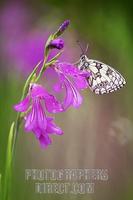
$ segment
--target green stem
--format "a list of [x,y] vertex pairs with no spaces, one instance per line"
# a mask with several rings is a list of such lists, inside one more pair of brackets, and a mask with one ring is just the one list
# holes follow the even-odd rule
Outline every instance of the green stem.
[[38,76],[35,81],[38,82],[38,81],[41,77],[46,68],[45,62],[46,62],[44,59],[43,65],[40,71]]
[[2,182],[1,184],[2,179],[2,175],[0,173],[0,199],[2,199]]
[[[12,165],[15,152],[18,133],[22,119],[23,118],[21,114],[19,113],[18,112],[16,119],[16,121],[11,124],[8,141],[7,151],[6,160],[5,170],[4,183],[3,192],[2,194],[3,200],[8,200],[9,194],[11,187],[10,182],[12,173],[11,172]],[[59,57],[62,52],[62,51],[60,52],[47,63],[47,59],[50,51],[49,44],[52,40],[58,37],[57,34],[59,32],[54,33],[56,34],[51,34],[48,39],[46,43],[45,48],[44,59],[43,64],[38,76],[36,76],[36,73],[40,64],[42,61],[39,62],[32,72],[28,77],[23,88],[21,99],[21,101],[24,99],[28,92],[29,87],[30,83],[36,83],[41,77],[46,68],[56,62],[58,57]],[[0,175],[0,196],[1,194],[1,173]]]
[[50,63],[57,61],[57,60],[59,57],[63,52],[63,50],[62,50],[52,58],[46,65],[48,65],[48,66],[52,64]]
[[[25,83],[22,94],[21,99],[22,101],[26,95],[27,95],[29,87],[29,85],[32,81],[33,83],[35,78],[37,78],[33,76],[36,76],[36,73],[39,66],[42,61],[40,61],[36,66],[32,72],[28,77]],[[21,122],[21,114],[19,113],[18,112],[15,123],[15,128],[13,141],[12,154],[13,156],[15,151],[17,138],[18,137],[18,133]]]
[[34,82],[33,78],[34,79],[36,78],[34,77],[36,74],[38,68],[42,61],[40,61],[36,66],[32,72],[28,77],[25,83],[22,94],[21,100],[23,100],[23,99],[26,95],[28,91],[29,85],[31,82]]
[[57,59],[61,54],[63,51],[61,51],[54,57],[46,64],[50,50],[49,45],[51,41],[57,37],[56,34],[51,34],[48,39],[45,46],[45,51],[43,65],[41,69],[37,78],[36,77],[36,82],[40,79],[42,75],[46,68],[55,62],[56,59],[57,61]]
[[[39,81],[39,80],[46,68],[56,62],[57,58],[60,56],[63,51],[60,52],[56,55],[47,63],[46,63],[49,52],[49,50],[48,50],[43,62],[43,65],[41,69],[37,78],[33,76],[35,75],[37,70],[39,66],[42,61],[40,61],[29,76],[28,79],[27,79],[23,89],[21,100],[23,100],[26,95],[28,91],[29,85],[31,82],[35,82]],[[15,128],[14,137],[12,151],[13,156],[15,151],[17,138],[18,137],[18,133],[21,122],[21,116],[19,112],[17,115],[17,117],[15,123]]]
[[[44,65],[46,64],[49,53],[50,50],[47,46],[46,44],[45,48],[45,52],[43,64],[38,76],[36,79],[36,82],[40,79],[42,75],[45,70],[46,66]],[[46,43],[48,43],[48,41],[49,41],[51,36],[50,36],[47,41]]]
[[[19,128],[21,123],[21,114],[19,113],[18,112],[15,123],[13,122],[10,129],[8,141],[7,152],[6,164],[5,171],[4,188],[3,195],[3,199],[6,200],[8,199],[8,193],[10,190],[10,184],[11,170],[13,158],[15,153],[16,143],[18,135]],[[39,66],[42,61],[40,61],[29,76],[28,77],[25,83],[22,94],[21,99],[22,100],[26,95],[28,91],[29,85],[32,81],[34,82],[35,77],[36,79],[36,73]]]
[[47,64],[46,62],[47,58],[44,60],[43,65],[38,76],[35,81],[36,82],[38,82],[41,77],[43,73],[46,69],[47,67],[57,62],[58,57],[62,54],[63,51],[61,51],[53,57]]
[[[39,73],[38,77],[36,77],[36,72],[39,66],[42,61],[40,61],[29,76],[28,79],[27,79],[23,89],[21,100],[23,100],[26,95],[28,91],[29,85],[32,82],[37,82],[41,77],[46,68],[56,62],[57,58],[60,56],[63,51],[61,51],[47,63],[46,64],[50,50],[49,45],[52,40],[58,37],[58,32],[60,31],[58,31],[53,34],[51,34],[47,40],[46,45],[45,43],[44,59],[42,67]],[[16,146],[17,137],[19,128],[21,123],[20,113],[18,113],[15,123],[15,130],[13,144],[12,152],[14,156],[14,154]]]

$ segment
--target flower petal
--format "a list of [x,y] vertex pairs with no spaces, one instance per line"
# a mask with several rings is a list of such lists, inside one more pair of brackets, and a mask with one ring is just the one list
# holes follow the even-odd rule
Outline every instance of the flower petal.
[[32,130],[35,135],[37,139],[39,139],[42,133],[42,130],[39,128],[35,128]]
[[76,108],[77,108],[81,105],[82,101],[82,98],[78,90],[74,84],[74,83],[71,82],[68,78],[64,76],[64,86],[66,90],[66,96],[63,104],[63,108],[66,109],[71,105],[75,107]]
[[84,89],[88,87],[88,83],[86,78],[82,76],[78,76],[74,78],[74,82],[76,87],[81,90],[82,89]]
[[36,129],[40,129],[40,130],[44,131],[46,130],[47,122],[44,110],[43,109],[43,108],[39,99],[34,99],[36,100],[33,100],[32,110],[31,111],[27,117],[26,116],[26,120],[25,127],[26,131],[32,131]]
[[66,84],[64,84],[66,90],[66,94],[63,104],[64,111],[65,110],[70,106],[72,105],[73,97],[72,91],[68,85]]
[[26,97],[26,98],[22,100],[19,104],[14,105],[14,109],[19,112],[23,112],[27,111],[27,110],[29,106],[30,100],[29,96]]
[[37,98],[37,97],[40,98],[44,98],[50,95],[48,93],[45,89],[45,88],[38,84],[35,84],[35,83],[31,85],[31,95],[32,99]]
[[54,133],[58,135],[62,135],[63,133],[63,132],[60,127],[56,126],[56,125],[53,120],[53,118],[47,118],[47,127],[46,132],[50,134],[54,134]]
[[42,148],[45,148],[52,143],[52,142],[48,135],[46,134],[41,134],[41,136],[39,138],[40,144]]
[[45,105],[48,112],[53,113],[62,112],[63,110],[62,106],[53,95],[48,95],[50,96],[45,97]]
[[45,89],[45,88],[40,85],[36,84],[33,84],[32,87],[31,96],[32,94],[32,99],[38,98],[43,99],[44,99],[46,108],[48,112],[53,113],[62,112],[63,110],[62,106],[54,96],[48,93]]
[[77,108],[81,105],[82,101],[82,98],[78,90],[74,85],[75,84],[73,84],[69,82],[69,84],[67,83],[68,84],[67,88],[67,92],[69,90],[71,90],[73,95],[72,104],[75,108]]
[[58,67],[61,72],[66,75],[69,75],[74,77],[76,74],[76,76],[81,72],[77,67],[70,63],[64,62],[60,62],[62,63],[58,63]]
[[26,132],[31,131],[35,128],[36,123],[36,119],[35,121],[36,117],[35,109],[33,106],[32,109],[30,113],[25,117],[25,131],[28,131]]
[[78,89],[84,89],[88,87],[87,77],[88,79],[91,74],[89,73],[91,72],[83,71],[79,70],[77,67],[71,64],[66,62],[61,62],[63,63],[58,63],[58,67],[63,74],[69,78],[71,78],[75,84]]

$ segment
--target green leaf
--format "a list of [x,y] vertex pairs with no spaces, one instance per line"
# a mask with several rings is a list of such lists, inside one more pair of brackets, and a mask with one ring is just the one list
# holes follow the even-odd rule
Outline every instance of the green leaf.
[[63,52],[63,50],[61,51],[52,58],[46,65],[47,66],[51,65],[49,64],[56,61]]
[[11,168],[12,164],[12,159],[13,159],[12,155],[13,157],[12,151],[13,139],[14,131],[14,127],[15,123],[13,122],[11,125],[8,138],[7,150],[6,157],[5,171],[4,180],[3,196],[3,200],[6,200],[8,197],[8,195],[10,191],[10,180],[11,182],[10,178],[11,180],[12,166]]

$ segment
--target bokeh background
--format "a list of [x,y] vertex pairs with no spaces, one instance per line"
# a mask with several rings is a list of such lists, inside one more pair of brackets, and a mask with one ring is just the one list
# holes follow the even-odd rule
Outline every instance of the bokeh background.
[[[25,134],[22,127],[18,137],[13,178],[13,185],[11,193],[11,199],[16,200],[23,200],[30,199],[34,200],[41,199],[67,199],[116,200],[133,199],[133,111],[132,107],[133,97],[132,87],[133,69],[133,60],[132,56],[133,48],[132,3],[123,1],[69,0],[44,0],[36,1],[32,0],[26,1],[9,1],[1,0],[0,3],[0,172],[4,174],[5,158],[9,127],[16,114],[13,110],[13,106],[19,99],[24,81],[28,74],[43,56],[43,46],[50,32],[54,32],[61,22],[67,19],[71,19],[71,25],[64,35],[66,45],[61,60],[72,62],[78,61],[81,52],[75,41],[80,40],[83,46],[90,45],[88,56],[95,59],[102,61],[112,66],[120,71],[126,79],[127,83],[126,87],[115,93],[101,96],[97,96],[88,90],[82,92],[85,101],[79,109],[70,108],[67,112],[56,115],[56,122],[65,132],[63,136],[53,136],[53,144],[45,150],[41,149],[33,134]],[[57,169],[64,168],[105,168],[109,170],[109,181],[102,183],[97,183],[95,189],[95,193],[91,195],[74,195],[70,194],[64,195],[40,195],[34,193],[34,183],[25,181],[25,169],[28,168],[51,168]]]

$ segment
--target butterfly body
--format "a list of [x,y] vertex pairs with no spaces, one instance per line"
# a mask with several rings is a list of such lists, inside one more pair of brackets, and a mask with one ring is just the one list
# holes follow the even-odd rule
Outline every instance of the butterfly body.
[[81,70],[87,70],[91,75],[87,79],[90,89],[96,94],[105,94],[113,92],[123,87],[126,83],[126,82],[122,75],[116,70],[108,65],[105,64],[99,61],[91,59],[88,59],[86,55],[82,55],[79,62],[78,67]]

